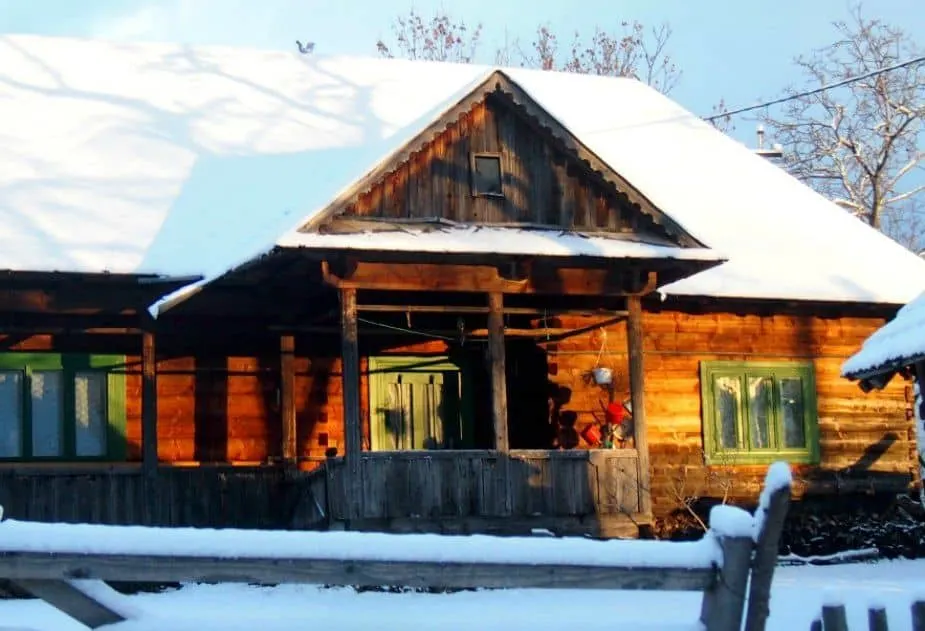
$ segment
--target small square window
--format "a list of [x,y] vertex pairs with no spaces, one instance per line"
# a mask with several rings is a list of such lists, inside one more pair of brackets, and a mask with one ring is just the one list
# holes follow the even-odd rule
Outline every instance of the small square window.
[[476,196],[503,196],[502,183],[501,160],[500,154],[484,153],[477,153],[472,155],[471,169],[472,173],[472,194]]

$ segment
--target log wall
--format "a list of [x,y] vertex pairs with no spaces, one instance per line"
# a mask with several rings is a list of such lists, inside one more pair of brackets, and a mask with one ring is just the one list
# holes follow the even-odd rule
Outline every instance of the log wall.
[[[704,466],[699,362],[713,360],[811,361],[815,370],[821,461],[818,467],[796,467],[795,494],[902,489],[917,475],[914,428],[909,418],[911,385],[898,379],[884,390],[863,394],[856,384],[840,377],[840,366],[885,319],[872,317],[821,318],[812,316],[717,313],[693,313],[665,310],[644,313],[645,383],[654,513],[663,516],[680,509],[682,497],[719,498],[726,494],[734,500],[755,501],[767,466]],[[617,397],[628,398],[625,326],[621,324],[586,334],[548,346],[550,379],[568,400],[561,409],[572,414],[577,432],[563,432],[580,447],[586,447],[579,431],[602,415],[600,406],[607,401],[607,393],[590,381],[589,371],[601,356],[601,363],[614,369]],[[577,327],[587,323],[587,319],[563,319],[562,326]]]
[[[885,319],[873,317],[824,318],[815,316],[702,313],[650,308],[644,315],[645,379],[654,511],[661,516],[679,509],[681,497],[729,497],[749,501],[755,498],[766,467],[754,466],[710,467],[703,464],[699,365],[703,360],[811,360],[815,368],[821,453],[821,466],[797,468],[796,494],[898,487],[917,477],[910,384],[896,380],[886,389],[865,394],[839,374],[840,365]],[[158,360],[158,438],[160,459],[169,462],[231,462],[251,465],[280,457],[278,346],[268,345],[273,351],[260,358],[190,354]],[[513,448],[587,448],[580,430],[602,419],[609,393],[594,385],[589,372],[598,362],[614,369],[616,398],[628,398],[625,325],[618,324],[553,343],[540,343],[546,351],[546,384],[538,383],[543,366],[533,355],[511,352],[509,375]],[[305,469],[322,460],[330,447],[343,454],[342,396],[339,359],[332,356],[306,357],[309,347],[298,347],[296,366],[298,453]],[[128,355],[126,450],[130,461],[140,460],[141,383],[138,356]],[[47,337],[3,341],[8,350],[78,350]],[[444,342],[427,342],[387,351],[412,354],[445,353]],[[361,378],[362,418],[367,419],[368,379]],[[587,326],[592,320],[562,317],[560,327]],[[123,352],[100,343],[101,335],[93,345],[96,352]],[[876,446],[884,451],[871,458],[867,452]],[[476,413],[476,425],[491,426]]]

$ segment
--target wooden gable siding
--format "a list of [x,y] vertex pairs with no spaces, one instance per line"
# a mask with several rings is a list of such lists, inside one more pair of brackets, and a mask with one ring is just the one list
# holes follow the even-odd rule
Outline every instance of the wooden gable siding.
[[[840,376],[840,366],[885,319],[878,318],[854,318],[826,319],[810,316],[711,314],[694,314],[677,311],[648,312],[644,313],[645,389],[653,505],[656,515],[664,516],[680,508],[679,496],[721,498],[727,485],[732,499],[755,501],[767,466],[734,465],[735,469],[704,465],[700,377],[700,362],[712,360],[761,361],[811,361],[815,370],[821,460],[817,467],[796,466],[796,492],[835,492],[834,473],[850,473],[875,485],[881,474],[917,475],[914,427],[909,417],[911,384],[897,380],[884,390],[861,395],[854,384]],[[561,410],[575,412],[577,433],[570,436],[583,448],[580,430],[602,416],[601,407],[607,395],[590,381],[589,372],[601,355],[601,363],[614,369],[617,398],[629,397],[624,324],[607,327],[606,341],[599,331],[561,341],[549,348],[550,381],[569,393]],[[888,448],[870,463],[866,452],[879,445]],[[562,318],[562,327],[579,327],[588,320]]]
[[[570,229],[619,232],[639,232],[639,225],[652,225],[648,218],[640,222],[641,213],[625,199],[620,200],[613,190],[583,173],[577,159],[552,146],[497,96],[492,95],[477,103],[433,139],[349,206],[344,216],[395,218],[444,219],[463,223],[548,225]],[[504,198],[473,196],[470,183],[471,153],[500,153]]]

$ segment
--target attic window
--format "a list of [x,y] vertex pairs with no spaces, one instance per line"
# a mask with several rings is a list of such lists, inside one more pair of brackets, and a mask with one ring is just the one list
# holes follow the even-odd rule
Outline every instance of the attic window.
[[471,183],[473,196],[488,196],[499,197],[503,196],[502,184],[501,157],[499,153],[473,153],[471,160]]

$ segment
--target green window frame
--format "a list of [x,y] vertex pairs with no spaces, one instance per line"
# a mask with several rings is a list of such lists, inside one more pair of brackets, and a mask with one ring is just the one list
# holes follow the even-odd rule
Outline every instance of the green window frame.
[[702,402],[704,451],[706,464],[764,464],[779,460],[800,464],[814,464],[819,462],[819,441],[815,377],[812,362],[754,362],[706,361],[701,363],[701,398]]
[[[41,353],[0,353],[0,461],[119,461],[125,459],[126,449],[125,427],[126,421],[126,401],[125,356]],[[43,433],[37,440],[51,437],[52,443],[36,443],[36,436]],[[78,432],[78,425],[83,425],[84,433]]]

